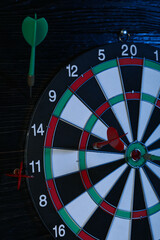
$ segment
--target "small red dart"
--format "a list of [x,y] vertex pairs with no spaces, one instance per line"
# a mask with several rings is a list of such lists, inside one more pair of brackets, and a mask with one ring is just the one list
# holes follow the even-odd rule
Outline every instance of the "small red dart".
[[19,190],[20,189],[21,181],[22,178],[33,178],[34,176],[23,175],[22,173],[23,165],[23,161],[21,161],[19,170],[18,168],[13,171],[13,174],[5,174],[5,175],[10,177],[14,177],[18,178],[18,182],[17,189]]
[[93,148],[95,149],[99,149],[109,144],[110,145],[115,149],[119,151],[125,150],[124,149],[124,144],[121,140],[120,138],[124,137],[127,133],[124,134],[120,136],[119,135],[117,131],[114,127],[109,127],[107,130],[107,135],[108,141],[98,142],[93,144]]

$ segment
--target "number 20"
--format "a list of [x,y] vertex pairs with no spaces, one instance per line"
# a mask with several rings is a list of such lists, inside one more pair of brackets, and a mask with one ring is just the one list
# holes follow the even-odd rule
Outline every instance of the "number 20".
[[131,55],[132,56],[136,56],[137,54],[137,47],[135,45],[131,45],[130,48],[129,48],[127,44],[123,44],[121,47],[121,48],[123,51],[122,52],[122,56],[129,56],[129,52]]

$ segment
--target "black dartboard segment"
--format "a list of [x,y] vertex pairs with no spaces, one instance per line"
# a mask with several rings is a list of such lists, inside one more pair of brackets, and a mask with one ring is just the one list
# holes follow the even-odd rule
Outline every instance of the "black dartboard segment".
[[[27,179],[30,193],[35,206],[42,220],[55,239],[112,240],[124,240],[141,239],[156,240],[160,239],[160,200],[159,196],[160,174],[160,126],[159,122],[160,112],[160,65],[156,60],[159,49],[141,44],[126,44],[120,43],[103,46],[92,50],[82,55],[70,63],[57,74],[45,91],[38,103],[32,118],[27,138],[26,153],[26,167],[28,175],[34,175],[33,179]],[[108,132],[111,127],[118,131],[118,140],[123,146],[122,152],[112,144],[116,139],[108,139]],[[106,146],[96,149],[94,143],[108,141]]]

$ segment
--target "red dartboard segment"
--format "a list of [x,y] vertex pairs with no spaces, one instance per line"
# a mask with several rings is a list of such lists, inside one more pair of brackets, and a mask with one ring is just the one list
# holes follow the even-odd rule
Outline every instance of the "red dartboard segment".
[[89,133],[85,131],[84,131],[82,135],[82,139],[81,140],[79,149],[82,150],[84,150],[86,148],[87,142],[89,135]]
[[103,115],[101,114],[105,112],[104,111],[108,109],[110,106],[108,102],[106,102],[98,108],[95,112],[98,116]]
[[82,170],[84,171],[81,171],[81,175],[85,188],[88,189],[92,187],[92,185],[89,178],[88,174],[86,170]]
[[143,59],[135,58],[122,58],[124,59],[119,59],[119,63],[121,66],[126,65],[138,65],[143,66]]
[[134,93],[130,92],[132,93],[126,93],[126,99],[128,100],[132,100],[130,99],[135,100],[139,100],[141,96],[141,94],[137,92],[132,92]]
[[107,203],[108,202],[103,201],[100,206],[102,209],[106,211],[112,215],[114,215],[116,211],[116,208]]
[[160,108],[160,100],[157,100],[156,106]]
[[93,74],[92,70],[90,70],[88,71],[81,76],[74,82],[73,83],[70,87],[71,90],[75,91],[84,83],[89,79],[95,75]]
[[59,210],[63,207],[63,206],[60,200],[56,190],[55,187],[54,183],[52,179],[51,179],[47,181],[48,189],[51,195],[52,201],[53,199],[54,204],[58,211]]
[[94,240],[97,238],[94,238],[86,233],[87,232],[81,231],[78,235],[81,239],[86,240]]
[[138,219],[142,218],[147,217],[147,211],[145,210],[140,210],[142,211],[137,211],[132,213],[132,218],[134,219]]
[[46,140],[45,146],[47,147],[51,147],[52,145],[52,141],[54,132],[57,124],[58,118],[54,116],[52,116],[48,129]]

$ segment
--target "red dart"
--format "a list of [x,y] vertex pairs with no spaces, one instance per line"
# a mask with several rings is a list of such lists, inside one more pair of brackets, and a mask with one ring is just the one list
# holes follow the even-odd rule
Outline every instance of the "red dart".
[[19,191],[21,183],[21,178],[33,178],[33,176],[24,175],[22,174],[23,164],[23,160],[20,164],[20,169],[15,169],[13,173],[14,174],[6,174],[6,176],[13,177],[14,177],[18,178],[18,183],[17,188]]
[[124,137],[127,133],[120,136],[119,135],[117,131],[114,127],[109,127],[107,130],[107,135],[108,141],[98,142],[93,144],[93,148],[95,149],[99,149],[106,145],[110,144],[113,148],[119,151],[125,150],[124,149],[124,144],[121,140],[120,138]]

